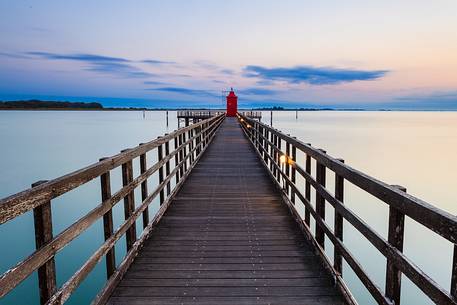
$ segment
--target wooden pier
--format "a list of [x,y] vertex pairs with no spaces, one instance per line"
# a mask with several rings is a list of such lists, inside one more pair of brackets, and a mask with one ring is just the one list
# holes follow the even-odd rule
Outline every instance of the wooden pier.
[[[205,120],[218,115],[225,114],[225,110],[177,110],[178,127],[181,126],[181,122],[184,122],[183,126],[188,126],[192,123],[198,122],[202,120]],[[240,111],[239,113],[244,116],[261,121],[262,115],[262,111]]]
[[[32,188],[0,200],[0,225],[32,211],[35,225],[36,250],[0,277],[0,299],[37,271],[40,297],[36,304],[63,304],[104,257],[107,282],[91,304],[208,304],[279,304],[358,304],[345,282],[345,268],[350,268],[378,304],[401,305],[402,277],[406,277],[436,304],[457,304],[457,218],[407,193],[403,187],[389,185],[352,168],[325,152],[242,114],[235,118],[225,118],[225,114],[215,114],[157,139],[123,151],[82,169],[53,180],[34,183]],[[452,275],[449,288],[442,287],[416,265],[403,252],[405,217],[417,222],[448,241],[454,248],[454,259],[450,268]],[[100,182],[100,202],[94,209],[54,237],[52,227],[52,200],[94,179]],[[54,259],[55,255],[99,219],[103,221],[104,242],[70,278],[63,279],[63,285],[57,285],[56,274],[60,267]],[[345,205],[344,187],[348,182],[382,201],[389,206],[388,235],[384,237],[373,229]],[[344,227],[349,225],[358,230],[387,260],[385,286],[381,287],[370,277],[343,240]],[[113,227],[112,208],[123,200],[125,218],[118,228]],[[112,190],[109,173],[116,168],[121,169],[123,186],[117,190]],[[118,262],[114,247],[124,235],[127,253]],[[151,216],[149,206],[157,197],[160,205],[156,213]],[[334,191],[327,188],[328,172],[335,178]],[[334,222],[330,225],[326,217],[326,209],[334,209]],[[333,244],[332,260],[327,254],[326,246]],[[138,235],[136,222],[141,220],[143,231]],[[135,198],[135,188],[141,189],[141,198]],[[139,175],[134,177],[134,164],[138,164]],[[152,155],[158,158],[153,164],[148,163]]]

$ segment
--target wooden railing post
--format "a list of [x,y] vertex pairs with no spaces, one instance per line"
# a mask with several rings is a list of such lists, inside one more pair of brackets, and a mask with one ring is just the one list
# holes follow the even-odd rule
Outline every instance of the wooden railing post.
[[[164,180],[164,170],[163,166],[160,166],[158,171],[159,179],[159,184],[161,184]],[[163,158],[163,149],[162,145],[160,145],[157,147],[158,157],[158,163],[160,163]],[[162,205],[165,199],[165,188],[162,188],[160,191],[159,199],[160,205]]]
[[[122,164],[122,178],[123,186],[127,186],[131,182],[133,181],[133,162],[134,161],[130,160]],[[132,189],[124,198],[124,211],[125,219],[128,219],[132,214],[135,209],[134,192]],[[133,245],[136,240],[136,227],[134,223],[127,229],[126,236],[126,241],[127,251],[129,251]],[[124,150],[120,152],[124,152],[128,150]]]
[[451,287],[450,291],[452,296],[456,301],[457,299],[457,244],[454,244],[453,261],[451,277]]
[[[140,174],[146,173],[147,169],[146,153],[140,155]],[[144,201],[148,196],[148,192],[147,179],[145,179],[141,184],[141,193],[142,201]],[[143,222],[143,228],[146,228],[149,222],[149,209],[147,206],[146,208],[142,214]],[[141,143],[140,142],[140,146],[145,144]]]
[[276,136],[277,145],[276,147],[278,148],[277,159],[277,164],[279,168],[279,170],[277,172],[277,179],[279,183],[281,180],[282,175],[281,174],[280,154],[281,152],[281,143],[282,141],[280,137],[278,136]]
[[194,160],[194,150],[193,152],[194,144],[193,135],[194,129],[192,129],[188,131],[188,138],[190,141],[189,145],[190,159],[189,158],[190,162],[188,163],[192,164]]
[[[291,144],[286,141],[285,140],[286,152],[286,163],[285,165],[286,177],[291,178],[290,175],[290,164],[289,159],[291,156]],[[289,192],[290,186],[289,188],[289,183],[286,183],[286,193],[289,197]],[[289,133],[288,136],[290,136]]]
[[[343,242],[343,217],[335,208],[334,225],[334,233],[336,238]],[[336,173],[335,174],[335,198],[342,203],[344,202],[344,178]],[[336,271],[340,274],[342,274],[342,255],[338,247],[334,246],[334,267]],[[341,162],[344,163],[344,159],[336,159]]]
[[270,150],[269,148],[271,158],[269,162],[270,164],[270,171],[275,177],[275,170],[274,166],[275,158],[274,141],[274,135],[272,131],[271,130],[269,131],[270,135]]
[[[51,202],[49,201],[38,206],[33,209],[35,233],[36,250],[39,249],[52,240],[53,236]],[[45,304],[54,293],[56,290],[56,281],[55,260],[53,255],[45,264],[38,268],[38,280],[39,286],[40,304]],[[48,181],[43,180],[31,184],[32,188],[47,182]]]
[[267,143],[268,137],[268,129],[264,128],[262,128],[263,132],[264,139],[263,140],[263,149],[264,147],[263,155],[265,163],[268,165],[268,149],[269,147]]
[[[179,146],[178,142],[178,138],[176,135],[174,138],[174,142],[175,160],[175,167],[178,167],[179,161],[179,152],[177,151]],[[175,180],[177,185],[178,184],[180,179],[179,174],[179,170],[177,170],[175,176]]]
[[[183,149],[181,146],[183,143],[183,138],[181,133],[178,137],[179,151],[179,163],[181,163],[184,158],[184,154]],[[179,169],[179,174],[180,178],[183,177],[184,173],[184,171],[183,164],[180,164]]]
[[[305,180],[305,199],[309,202],[311,202],[311,185],[309,181],[307,180]],[[308,154],[306,154],[305,166],[305,170],[307,174],[311,175],[311,156]],[[306,207],[305,210],[305,222],[309,228],[310,225],[310,212]]]
[[198,157],[200,153],[200,147],[201,131],[201,126],[198,126],[196,130],[197,135],[196,140],[196,156]]
[[[388,242],[394,247],[401,252],[403,252],[404,230],[404,223],[405,215],[391,205],[389,208],[389,217],[388,238]],[[386,297],[393,301],[395,305],[400,305],[401,287],[401,273],[391,260],[387,259],[386,278],[386,290],[385,288]],[[397,188],[402,192],[406,192],[406,188],[398,185],[393,186]]]
[[[318,217],[325,221],[325,199],[316,188],[316,197],[315,195],[316,202],[315,207],[316,205],[316,213]],[[326,183],[326,170],[325,166],[316,160],[316,179],[317,183],[324,187],[325,187]],[[315,229],[316,239],[319,245],[324,249],[325,247],[325,237],[324,230],[320,226],[316,220],[316,225]],[[319,149],[322,153],[326,153],[326,150]]]
[[[170,174],[170,160],[168,159],[166,163],[165,168],[166,177],[168,178]],[[165,157],[168,157],[170,153],[169,145],[169,141],[166,141],[164,145],[165,147]],[[169,196],[171,192],[171,185],[170,180],[168,180],[166,189],[167,189],[166,195]],[[168,135],[167,133],[166,136]]]
[[[278,138],[276,134],[273,134],[273,155],[274,165],[278,165],[279,157],[279,153],[277,152]],[[278,171],[277,166],[273,166],[273,174],[275,178],[276,179],[277,179]]]
[[187,144],[184,144],[187,140],[186,139],[186,132],[183,132],[182,135],[182,143],[184,146],[182,150],[183,152],[183,158],[184,162],[183,165],[184,169],[184,173],[186,173],[187,172],[188,164],[187,152]]
[[[292,167],[291,172],[291,180],[295,187],[296,179],[296,171],[295,167],[290,166]],[[292,150],[291,155],[292,153],[291,159],[292,157],[292,162],[296,162],[296,148],[293,144],[292,146]],[[294,205],[295,203],[295,195],[294,188],[291,188],[291,201]],[[295,137],[294,138],[295,140]]]
[[[101,197],[103,202],[111,198],[110,172],[108,171],[100,176],[101,190]],[[111,237],[113,233],[113,220],[112,209],[108,210],[103,216],[104,237],[105,241]],[[109,279],[114,272],[116,268],[115,257],[115,247],[113,246],[107,253],[105,256],[106,261],[107,279]],[[102,161],[108,158],[102,158],[98,161]]]

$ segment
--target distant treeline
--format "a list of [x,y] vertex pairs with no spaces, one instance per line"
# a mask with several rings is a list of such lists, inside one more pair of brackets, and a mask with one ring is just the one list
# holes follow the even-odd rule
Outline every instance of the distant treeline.
[[0,101],[0,109],[103,109],[103,107],[100,103],[94,102],[87,103],[81,102],[69,102],[65,101],[61,102],[53,101],[29,100],[25,100],[21,101]]

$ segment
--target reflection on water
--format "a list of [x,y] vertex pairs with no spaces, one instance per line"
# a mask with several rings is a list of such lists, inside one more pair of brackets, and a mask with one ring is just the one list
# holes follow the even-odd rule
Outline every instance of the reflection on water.
[[[454,174],[457,170],[457,113],[446,112],[299,112],[297,120],[294,112],[274,112],[273,126],[317,147],[324,148],[331,156],[344,158],[347,164],[388,183],[404,185],[411,194],[427,201],[453,214],[457,212]],[[176,113],[169,112],[170,128],[165,127],[165,112],[147,112],[144,120],[142,112],[130,111],[123,112],[29,111],[0,112],[0,140],[2,144],[0,163],[0,198],[24,189],[37,180],[54,178],[92,163],[101,157],[116,154],[123,148],[132,147],[177,128]],[[447,290],[450,284],[451,244],[410,220],[406,219],[405,253]],[[0,226],[0,239],[3,246],[0,267],[2,273],[34,250],[34,232],[31,212]],[[53,201],[54,234],[58,233],[100,203],[99,181],[95,180]],[[102,224],[99,220],[56,256],[56,263],[59,285],[65,282],[81,265],[103,241]],[[385,204],[346,183],[345,188],[345,203],[381,235],[387,236],[387,208]],[[383,289],[385,277],[385,259],[357,232],[346,222],[344,232],[344,241],[379,286]],[[70,299],[68,304],[86,304],[103,285],[105,278],[105,262],[101,261],[88,278]],[[0,304],[38,304],[38,292],[35,273],[11,293],[1,300]],[[345,279],[361,304],[375,304],[347,266],[343,266]],[[404,278],[402,294],[402,304],[428,304],[422,293]],[[121,185],[120,171],[113,170],[112,175],[112,190],[118,190]],[[123,219],[122,203],[114,207],[115,228]],[[125,242],[122,238],[116,245],[117,263],[125,252]],[[331,228],[333,225],[333,210],[328,207],[326,216]],[[333,177],[329,171],[327,187],[333,192]],[[263,112],[263,121],[269,123],[271,112]],[[331,245],[327,243],[328,256],[333,257]],[[156,157],[153,153],[147,160],[151,165]],[[149,180],[151,190],[157,176]],[[136,194],[136,205],[139,203],[140,194]],[[139,166],[134,164],[137,176]],[[303,185],[303,181],[298,179],[297,183]],[[304,157],[298,154],[298,161]]]

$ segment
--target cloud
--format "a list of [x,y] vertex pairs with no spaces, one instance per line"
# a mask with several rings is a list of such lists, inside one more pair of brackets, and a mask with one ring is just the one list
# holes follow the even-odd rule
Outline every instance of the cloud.
[[147,59],[145,60],[141,60],[140,62],[152,65],[156,65],[171,64],[176,64],[176,62],[170,61],[155,60],[151,59]]
[[214,63],[210,61],[202,60],[197,60],[199,61],[195,61],[194,64],[199,67],[210,71],[215,72],[222,74],[229,75],[234,75],[235,73],[235,71],[234,70],[225,68]]
[[445,91],[441,92],[434,92],[427,94],[420,94],[405,96],[397,97],[396,99],[398,100],[411,101],[439,101],[444,102],[448,101],[457,102],[457,91]]
[[168,83],[157,81],[144,81],[144,84],[149,85],[165,85]]
[[150,73],[138,68],[131,64],[133,61],[124,58],[84,53],[68,54],[60,54],[34,51],[25,53],[25,54],[33,57],[37,57],[49,60],[65,60],[82,62],[88,65],[86,69],[88,71],[103,73],[128,78],[145,78],[155,76],[155,74]]
[[252,88],[248,89],[245,89],[237,90],[238,93],[242,95],[274,95],[278,93],[278,91],[269,89],[257,88]]
[[196,96],[215,97],[220,97],[217,94],[207,90],[192,89],[179,87],[163,87],[159,88],[150,88],[145,90],[154,91],[158,91],[174,93]]
[[259,78],[264,80],[285,81],[293,84],[302,83],[306,83],[314,85],[329,85],[366,80],[374,80],[382,77],[389,71],[385,70],[374,70],[370,71],[324,67],[303,66],[289,67],[291,68],[284,67],[268,68],[259,66],[249,65],[244,68],[244,76]]

